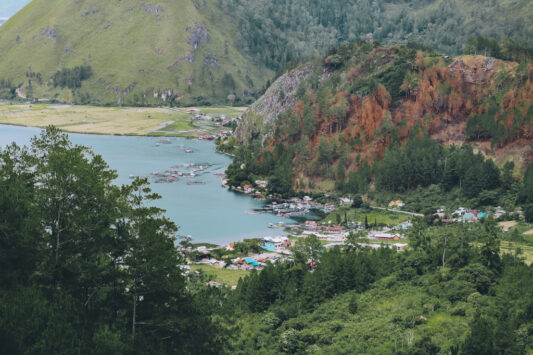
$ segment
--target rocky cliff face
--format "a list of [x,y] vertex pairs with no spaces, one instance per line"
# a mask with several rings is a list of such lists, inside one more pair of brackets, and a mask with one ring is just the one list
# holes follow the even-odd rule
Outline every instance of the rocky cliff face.
[[249,143],[252,137],[259,134],[263,142],[271,136],[273,127],[276,122],[278,115],[286,111],[297,103],[298,99],[296,95],[296,90],[309,73],[311,69],[311,65],[304,65],[288,72],[277,79],[267,90],[263,96],[250,106],[243,116],[243,122],[236,128],[235,137],[241,144],[245,144]]

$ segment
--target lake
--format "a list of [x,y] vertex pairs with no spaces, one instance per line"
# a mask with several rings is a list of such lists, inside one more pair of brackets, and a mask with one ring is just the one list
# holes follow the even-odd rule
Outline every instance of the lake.
[[[110,167],[118,172],[117,184],[127,184],[131,182],[130,175],[150,177],[152,190],[162,195],[162,199],[157,201],[155,205],[166,210],[166,215],[180,227],[179,234],[193,236],[193,242],[207,242],[223,244],[248,238],[283,234],[282,230],[268,228],[268,224],[284,220],[270,214],[248,214],[247,212],[262,208],[264,202],[254,200],[248,196],[232,192],[222,187],[220,177],[216,174],[221,174],[231,162],[231,158],[215,152],[215,144],[211,142],[181,138],[140,137],[100,135],[89,135],[68,133],[72,143],[87,146],[106,160]],[[28,145],[31,137],[40,134],[41,130],[36,128],[0,125],[0,147],[15,141],[19,145]],[[153,172],[161,173],[170,170],[172,166],[181,166],[172,170],[189,174],[192,168],[184,168],[189,164],[210,166],[206,169],[196,173],[195,178],[183,178],[173,183],[155,183]],[[169,139],[168,143],[158,143],[163,139]],[[193,181],[201,184],[188,186]],[[186,149],[193,151],[187,154]]]

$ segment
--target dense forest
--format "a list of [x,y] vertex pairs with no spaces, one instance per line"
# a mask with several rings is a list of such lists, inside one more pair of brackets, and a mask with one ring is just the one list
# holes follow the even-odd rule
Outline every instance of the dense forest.
[[[518,248],[514,254],[500,254],[501,231],[491,218],[474,225],[429,226],[423,221],[416,221],[408,234],[411,248],[401,253],[389,248],[374,249],[360,246],[360,235],[351,233],[345,246],[326,250],[315,236],[300,239],[293,248],[293,258],[266,266],[261,272],[253,271],[239,281],[236,289],[209,287],[197,276],[185,276],[180,267],[185,258],[173,238],[178,226],[161,216],[161,210],[146,203],[157,199],[145,180],[137,179],[125,187],[111,184],[116,175],[101,158],[85,147],[72,145],[66,136],[50,127],[28,147],[9,146],[0,152],[0,301],[0,353],[85,353],[222,354],[275,353],[298,354],[310,353],[421,354],[525,354],[533,348],[533,268],[525,264]],[[530,166],[525,180],[532,182],[533,170]],[[528,198],[533,186],[527,185]]]
[[218,353],[219,339],[214,325],[200,300],[190,291],[179,267],[184,261],[174,245],[176,225],[162,216],[161,210],[146,203],[159,197],[151,192],[146,180],[137,180],[127,186],[116,186],[111,183],[117,176],[100,157],[85,147],[72,145],[65,134],[52,127],[32,141],[30,147],[19,147],[13,144],[0,151],[0,314],[0,353],[6,354],[141,353]]
[[[301,0],[282,1],[240,0],[219,0],[219,6],[228,14],[235,17],[239,24],[242,48],[257,60],[276,70],[297,58],[308,59],[317,55],[322,55],[333,45],[361,40],[377,40],[388,45],[405,43],[409,41],[418,42],[446,53],[455,54],[462,53],[468,38],[477,35],[495,38],[499,40],[509,37],[519,42],[531,41],[533,37],[533,28],[528,15],[533,9],[530,2],[526,0],[514,1],[502,1],[486,0],[473,2],[430,0],[380,0],[376,1],[362,0],[307,1]],[[488,48],[483,48],[483,53],[488,54]]]
[[[91,66],[77,66],[73,68],[64,68],[61,70],[56,72],[52,77],[53,86],[63,88],[67,87],[70,89],[76,89],[82,87],[82,81],[89,79],[93,75]],[[40,76],[39,72],[36,76]]]
[[10,100],[15,98],[16,96],[16,88],[10,80],[0,78],[0,99],[5,99]]

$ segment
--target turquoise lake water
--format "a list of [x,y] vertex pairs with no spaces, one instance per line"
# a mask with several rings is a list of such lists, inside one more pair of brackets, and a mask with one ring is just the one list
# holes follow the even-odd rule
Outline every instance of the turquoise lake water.
[[[118,172],[117,184],[127,184],[131,182],[129,175],[150,177],[153,172],[162,172],[170,170],[172,166],[181,166],[187,164],[195,164],[210,163],[209,168],[199,173],[194,179],[182,178],[176,183],[154,183],[154,179],[150,178],[152,190],[163,196],[155,205],[166,210],[166,215],[180,227],[179,234],[191,235],[194,242],[207,242],[223,244],[248,238],[283,234],[281,230],[268,228],[268,224],[284,220],[270,214],[249,214],[245,212],[262,208],[264,202],[254,200],[247,196],[229,191],[221,186],[221,178],[215,174],[222,174],[231,161],[229,157],[215,152],[215,145],[211,142],[178,138],[169,138],[171,144],[162,144],[155,146],[162,138],[72,134],[68,134],[73,143],[87,146],[106,160],[110,167]],[[19,145],[28,145],[31,137],[40,134],[41,130],[36,128],[0,125],[0,147],[15,141]],[[187,186],[190,181],[205,182],[205,185]],[[183,146],[195,152],[189,154],[177,146]],[[189,173],[190,169],[181,168],[176,170]],[[291,221],[285,218],[285,222]]]

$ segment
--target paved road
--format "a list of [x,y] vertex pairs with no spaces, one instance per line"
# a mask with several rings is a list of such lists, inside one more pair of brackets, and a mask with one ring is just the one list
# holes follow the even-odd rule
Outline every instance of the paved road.
[[390,209],[381,207],[369,206],[370,208],[382,210],[405,214],[414,216],[419,217],[424,217],[424,215],[422,214],[411,212],[404,211],[396,209]]

